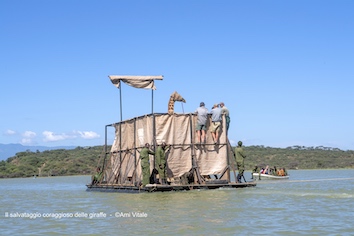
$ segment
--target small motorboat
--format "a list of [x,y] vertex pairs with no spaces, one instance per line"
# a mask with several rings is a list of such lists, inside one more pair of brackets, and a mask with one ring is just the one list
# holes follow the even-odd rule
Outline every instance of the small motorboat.
[[252,173],[252,175],[253,179],[257,180],[268,179],[289,179],[289,175],[281,176],[272,175],[268,174]]

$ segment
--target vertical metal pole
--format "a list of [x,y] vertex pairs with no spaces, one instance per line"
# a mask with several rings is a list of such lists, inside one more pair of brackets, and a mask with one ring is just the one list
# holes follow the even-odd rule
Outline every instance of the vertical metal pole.
[[107,126],[109,125],[106,125],[105,128],[105,151],[107,154]]
[[152,111],[153,127],[153,140],[154,150],[155,152],[156,142],[156,125],[154,112],[153,105],[154,101],[153,101],[154,99],[153,94],[153,90],[152,88],[152,103],[151,108],[152,106]]
[[109,125],[106,125],[105,128],[105,148],[104,146],[105,155],[102,166],[102,171],[106,170],[105,169],[105,166],[107,154],[107,126]]
[[136,120],[137,120],[135,117],[134,122],[134,166],[135,168],[133,174],[134,172],[133,178],[132,176],[133,180],[133,181],[134,186],[136,181],[137,183],[137,147],[136,132],[137,134],[136,129]]
[[[153,151],[156,152],[156,128],[155,117],[153,107],[153,102],[154,104],[153,97],[154,99],[153,94],[153,88],[152,91],[152,103],[151,108],[152,106],[152,111],[153,127]],[[153,162],[152,161],[153,165],[153,171],[155,167],[155,159],[156,159],[154,155]],[[154,179],[156,178],[155,174],[152,175],[154,175]]]
[[[152,93],[151,94],[151,109],[152,117],[151,115],[152,121],[152,127],[153,125],[152,129],[153,141],[153,151],[156,152],[156,130],[155,117],[153,107],[153,89],[151,89]],[[154,178],[154,182],[156,179],[156,175],[154,173],[155,163],[155,159],[156,159],[154,155],[152,162],[150,165],[151,166],[152,163],[153,167],[153,171],[152,174]]]
[[228,183],[232,182],[231,181],[230,174],[230,158],[231,158],[229,149],[230,147],[232,149],[231,145],[229,148],[229,146],[229,142],[227,134],[226,121],[226,117],[223,113],[222,118],[222,132],[225,133],[225,137],[227,142],[226,147],[226,158],[228,169],[228,171],[226,172]]
[[154,109],[153,104],[153,97],[154,99],[153,94],[153,88],[152,91],[152,115],[154,112],[154,110],[153,107]]
[[190,141],[191,155],[192,167],[193,171],[193,175],[197,177],[198,184],[200,184],[202,183],[200,174],[198,165],[196,159],[196,154],[194,146],[194,142],[195,138],[193,138],[193,116],[191,113],[189,116],[190,134]]
[[[122,84],[120,80],[119,92],[120,90],[120,117],[119,134],[119,150],[120,148],[119,152],[120,166],[122,166],[122,151],[121,153],[122,147],[122,136],[121,131],[122,131],[121,127],[122,123],[122,92],[121,87],[122,89]],[[118,183],[122,182],[120,181],[121,175],[121,168],[119,168],[119,173],[118,177],[119,175]]]
[[119,90],[120,92],[120,120],[122,123],[122,91],[121,86],[122,88],[122,83],[120,82]]

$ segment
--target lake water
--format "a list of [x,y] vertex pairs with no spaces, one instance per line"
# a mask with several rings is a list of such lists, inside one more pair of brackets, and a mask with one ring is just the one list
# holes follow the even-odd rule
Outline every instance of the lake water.
[[[145,235],[237,235],[241,234],[266,235],[354,235],[354,169],[344,170],[289,170],[290,180],[259,180],[256,187],[238,189],[198,190],[179,192],[151,193],[142,193],[138,194],[120,193],[87,192],[85,184],[90,181],[90,176],[7,179],[0,179],[0,191],[1,195],[0,216],[1,235]],[[246,171],[245,176],[249,179],[250,173]]]

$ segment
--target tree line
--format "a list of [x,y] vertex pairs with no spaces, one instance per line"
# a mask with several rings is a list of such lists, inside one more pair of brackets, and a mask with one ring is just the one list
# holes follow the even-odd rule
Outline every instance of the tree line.
[[[24,152],[15,153],[16,155],[0,162],[0,178],[28,177],[35,176],[56,176],[79,175],[88,175],[93,174],[97,166],[103,162],[104,152],[104,146],[95,146],[91,147],[79,147],[70,150],[62,149],[53,150],[40,152],[40,151],[33,152],[28,150]],[[271,166],[284,167],[287,169],[323,169],[354,168],[354,151],[351,150],[345,151],[335,148],[321,147],[314,147],[294,146],[286,148],[278,148],[259,146],[245,146],[244,150],[246,154],[245,164],[246,170],[252,170],[256,164],[259,167]]]

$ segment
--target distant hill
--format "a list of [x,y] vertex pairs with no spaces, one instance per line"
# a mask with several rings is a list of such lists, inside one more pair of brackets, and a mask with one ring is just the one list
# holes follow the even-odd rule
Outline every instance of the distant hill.
[[102,163],[102,153],[105,153],[102,145],[93,147],[77,147],[73,149],[60,149],[40,151],[39,150],[33,151],[28,150],[15,153],[17,154],[5,160],[0,161],[0,178],[23,177],[30,177],[35,175],[40,176],[55,176],[78,175],[85,175],[92,174],[95,170],[99,163]]
[[12,157],[16,155],[16,153],[20,152],[29,151],[36,152],[37,150],[41,152],[48,150],[65,149],[71,150],[76,148],[76,146],[59,146],[55,147],[37,146],[24,146],[20,144],[0,144],[0,161],[2,160],[6,160],[7,158]]
[[[71,150],[65,149],[48,150],[42,151],[38,149],[33,151],[27,150],[20,152],[7,159],[0,162],[0,178],[40,176],[86,175],[94,173],[97,166],[102,166],[106,150],[103,146],[96,146],[92,147],[77,147]],[[245,164],[246,170],[252,170],[256,164],[259,167],[271,166],[284,167],[287,169],[306,169],[347,168],[354,168],[354,151],[343,151],[335,148],[319,147],[310,147],[296,146],[285,148],[275,148],[260,146],[245,146],[244,149],[246,155]],[[229,157],[233,158],[231,152]],[[110,146],[106,149],[110,150]]]

